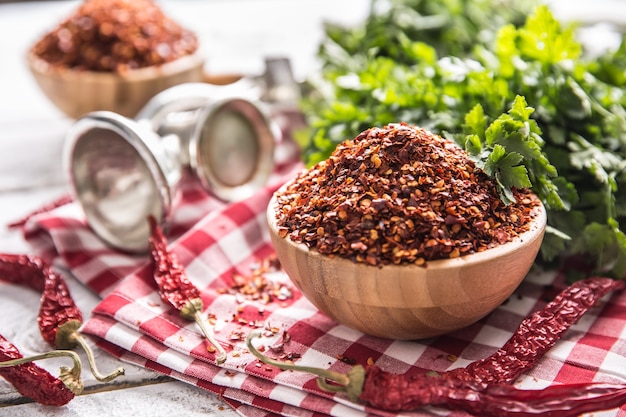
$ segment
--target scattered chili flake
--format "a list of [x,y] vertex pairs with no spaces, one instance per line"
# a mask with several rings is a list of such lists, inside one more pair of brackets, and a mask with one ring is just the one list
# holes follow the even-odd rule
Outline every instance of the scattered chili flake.
[[255,321],[251,321],[248,323],[249,327],[256,328],[261,328],[265,325],[264,324],[262,321],[258,320],[253,320]]
[[269,347],[270,350],[275,353],[280,353],[284,352],[284,343],[280,342],[277,343]]
[[292,362],[297,359],[299,359],[303,356],[301,354],[294,352],[287,352],[280,355],[279,359]]
[[429,260],[452,258],[484,250],[505,243],[526,230],[540,203],[537,197],[528,190],[513,190],[518,203],[506,205],[500,200],[496,184],[470,160],[465,151],[453,142],[417,127],[401,123],[367,130],[339,145],[329,158],[302,172],[277,195],[277,224],[280,236],[305,244],[323,254],[340,256],[371,265],[411,263],[423,265]]
[[358,362],[353,358],[346,357],[340,354],[335,357],[342,362],[347,364],[350,365],[354,365]]
[[264,335],[267,336],[272,336],[280,331],[280,330],[278,327],[274,326],[272,326],[270,322],[267,322],[264,329],[265,331]]
[[[240,304],[246,301],[254,301],[266,305],[274,301],[285,301],[293,298],[293,291],[291,287],[285,283],[273,281],[267,277],[267,273],[272,272],[280,271],[280,264],[275,254],[262,259],[258,264],[252,265],[250,274],[246,275],[240,274],[233,274],[233,284],[227,289],[221,289],[220,294],[231,294],[235,295],[237,304]],[[262,306],[257,310],[260,315],[265,314],[265,310]],[[241,312],[245,309],[242,306],[238,306],[236,311]]]
[[55,28],[40,39],[31,49],[34,54],[55,67],[104,72],[122,72],[132,69],[164,64],[195,52],[198,47],[197,37],[193,32],[182,27],[163,12],[153,0],[86,0],[75,11]]
[[229,340],[234,341],[240,341],[245,340],[245,336],[246,336],[244,332],[240,330],[235,330],[233,331],[232,331],[229,337]]

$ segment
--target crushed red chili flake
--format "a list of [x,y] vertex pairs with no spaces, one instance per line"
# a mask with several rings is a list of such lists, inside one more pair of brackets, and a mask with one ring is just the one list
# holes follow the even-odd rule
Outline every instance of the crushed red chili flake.
[[269,333],[269,336],[271,336],[279,332],[281,328],[274,326],[273,327],[269,321],[265,324],[265,326],[264,330]]
[[529,190],[515,189],[516,204],[505,205],[500,199],[495,182],[471,161],[465,151],[453,142],[418,127],[400,123],[369,129],[339,145],[329,158],[302,172],[277,195],[277,223],[279,235],[304,244],[325,255],[336,255],[375,266],[408,263],[423,265],[430,260],[452,258],[482,251],[507,242],[527,230],[540,202]]
[[230,333],[229,340],[234,341],[238,341],[245,340],[245,338],[246,334],[241,330],[234,330]]
[[31,49],[34,54],[55,67],[104,72],[122,72],[128,70],[164,64],[195,52],[198,47],[197,36],[191,31],[182,27],[168,16],[151,0],[86,0],[74,12],[51,31],[43,36]]
[[[276,340],[273,344],[268,346],[264,344],[260,344],[255,350],[259,352],[264,352],[268,351],[273,353],[277,359],[288,362],[292,363],[298,359],[302,358],[302,354],[292,351],[288,351],[284,348],[289,344],[291,340],[291,336],[287,331],[283,331],[281,335],[280,339]],[[278,332],[277,330],[276,332],[267,334],[263,334],[264,337],[273,338]],[[257,362],[256,366],[261,368],[260,362]],[[245,353],[251,353],[248,349]]]
[[344,356],[340,354],[339,354],[335,357],[340,361],[349,365],[354,365],[357,363],[356,359]]
[[278,359],[292,362],[296,360],[301,358],[302,356],[301,354],[294,352],[286,352],[279,356]]
[[280,353],[284,352],[284,343],[280,342],[277,343],[269,347],[270,350],[275,353]]
[[[229,289],[220,289],[220,294],[230,294],[235,295],[237,303],[242,303],[245,301],[254,301],[266,305],[276,301],[285,301],[293,298],[293,288],[285,283],[271,280],[266,274],[279,271],[281,267],[276,255],[274,254],[263,259],[257,264],[253,265],[249,274],[245,275],[236,273],[233,276],[233,282]],[[260,315],[264,314],[265,310],[262,306],[257,310]],[[238,307],[238,311],[242,309],[242,307]]]
[[256,328],[262,328],[264,325],[263,321],[259,320],[253,320],[255,321],[251,321],[248,323],[249,327]]
[[[285,344],[288,344],[291,340],[291,336],[285,329],[282,333],[280,340],[278,341],[273,345],[269,347],[273,352],[278,353],[283,352]],[[269,336],[271,336],[278,332],[277,328],[276,331],[272,332]],[[292,355],[294,354],[289,354]]]

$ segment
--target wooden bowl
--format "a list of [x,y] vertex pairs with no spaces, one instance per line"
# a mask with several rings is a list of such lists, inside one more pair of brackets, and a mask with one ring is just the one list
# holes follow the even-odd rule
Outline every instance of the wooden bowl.
[[47,97],[64,113],[74,119],[92,111],[103,110],[112,111],[127,117],[134,117],[149,100],[158,93],[174,85],[190,82],[200,82],[203,78],[204,58],[198,53],[186,56],[160,66],[148,67],[130,71],[123,74],[104,72],[80,71],[52,66],[31,52],[27,56],[28,66],[38,85]]
[[429,338],[463,328],[477,321],[495,309],[511,295],[525,277],[534,262],[543,238],[546,222],[546,213],[544,207],[540,206],[529,230],[510,242],[482,252],[451,259],[431,261],[424,267],[413,265],[389,265],[377,267],[355,262],[345,258],[325,256],[303,244],[279,237],[276,222],[277,201],[275,195],[269,203],[267,214],[271,239],[283,268],[298,289],[321,311],[337,322],[370,335],[385,338],[407,340]]

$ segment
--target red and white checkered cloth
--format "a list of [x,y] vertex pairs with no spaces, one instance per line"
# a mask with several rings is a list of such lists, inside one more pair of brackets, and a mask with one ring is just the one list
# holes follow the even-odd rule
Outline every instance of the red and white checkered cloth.
[[[292,287],[292,296],[266,305],[231,292],[234,275],[249,275],[251,268],[273,253],[266,226],[265,211],[272,192],[300,168],[300,163],[283,163],[269,186],[245,201],[227,205],[208,195],[190,178],[184,180],[183,200],[176,210],[169,234],[171,249],[183,264],[191,281],[201,288],[206,316],[215,320],[215,336],[228,349],[228,360],[221,366],[217,366],[197,326],[186,320],[161,300],[151,274],[152,267],[147,255],[133,256],[117,252],[107,247],[88,229],[78,206],[72,203],[32,217],[25,225],[25,236],[37,252],[60,260],[78,279],[104,297],[81,330],[96,337],[100,346],[120,359],[160,372],[218,394],[242,415],[253,417],[276,415],[299,416],[388,416],[392,414],[352,403],[342,394],[330,394],[318,389],[314,376],[302,372],[282,371],[260,364],[246,349],[242,338],[256,325],[280,330],[257,341],[267,347],[280,343],[285,331],[291,339],[283,345],[285,352],[299,354],[298,364],[347,372],[351,366],[348,362],[363,364],[371,360],[386,371],[398,373],[420,373],[426,369],[439,371],[462,366],[489,355],[505,343],[524,317],[542,307],[565,284],[554,273],[531,274],[508,301],[480,322],[445,336],[419,341],[396,341],[371,337],[336,323],[321,313],[292,286],[287,276],[281,271],[267,274],[268,280]],[[626,382],[626,292],[608,297],[603,305],[587,313],[535,367],[516,382],[519,387],[531,389],[558,383],[594,381]],[[439,415],[461,416],[466,414],[430,408],[403,414],[408,416]],[[597,413],[593,416],[626,416],[626,407]]]

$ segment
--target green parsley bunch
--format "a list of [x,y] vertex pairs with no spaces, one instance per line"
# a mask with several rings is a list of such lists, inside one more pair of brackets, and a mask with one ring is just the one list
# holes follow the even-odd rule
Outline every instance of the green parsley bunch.
[[512,187],[533,188],[548,210],[548,225],[541,252],[543,262],[553,262],[571,254],[585,254],[593,263],[594,271],[623,278],[626,270],[626,141],[626,47],[623,41],[620,48],[592,61],[585,59],[583,47],[576,39],[575,26],[565,26],[554,17],[547,6],[521,1],[504,6],[503,1],[435,0],[387,0],[381,13],[380,1],[373,2],[371,15],[361,28],[345,28],[329,25],[319,53],[325,68],[312,93],[304,98],[302,108],[309,119],[309,128],[298,136],[305,161],[309,166],[328,157],[337,144],[370,127],[401,121],[418,125],[452,139],[464,147],[474,161],[497,181],[504,203],[514,203]]

